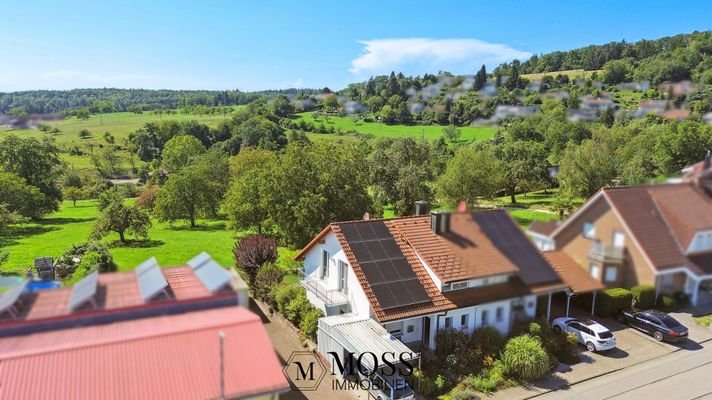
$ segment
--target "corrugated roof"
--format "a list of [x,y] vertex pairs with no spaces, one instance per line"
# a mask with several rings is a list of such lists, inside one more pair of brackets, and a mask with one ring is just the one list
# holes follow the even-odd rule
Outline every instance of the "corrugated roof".
[[224,332],[225,388],[228,397],[241,397],[286,390],[290,387],[281,370],[281,366],[258,316],[241,307],[225,308],[41,333],[0,339],[0,398],[13,399],[63,398],[82,399],[203,399],[218,398],[220,394],[219,351],[218,332]]

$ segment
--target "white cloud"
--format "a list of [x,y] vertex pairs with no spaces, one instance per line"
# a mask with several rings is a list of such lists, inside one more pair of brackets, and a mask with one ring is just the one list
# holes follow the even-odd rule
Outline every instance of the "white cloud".
[[506,45],[490,43],[476,39],[440,39],[418,38],[402,38],[400,39],[378,39],[358,42],[364,45],[363,54],[353,60],[349,71],[354,74],[375,73],[386,73],[393,70],[402,70],[404,65],[415,64],[437,69],[447,69],[458,65],[473,67],[483,63],[491,65],[510,61],[516,58],[522,60],[529,58],[531,53],[520,51]]
[[59,70],[42,73],[39,77],[46,80],[77,81],[85,83],[113,83],[131,81],[145,81],[154,79],[154,77],[149,75],[137,74],[106,75],[90,73],[80,71],[66,70]]
[[282,89],[298,88],[296,89],[298,89],[303,87],[304,83],[301,77],[292,82],[288,81],[283,81],[282,85]]

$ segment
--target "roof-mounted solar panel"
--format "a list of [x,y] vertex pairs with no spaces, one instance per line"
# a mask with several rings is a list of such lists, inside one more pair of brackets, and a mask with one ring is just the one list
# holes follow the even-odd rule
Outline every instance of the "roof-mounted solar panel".
[[148,301],[160,293],[165,293],[168,284],[161,270],[157,265],[148,268],[139,273],[137,270],[136,275],[138,281],[140,293],[144,301]]
[[70,299],[70,303],[69,306],[72,312],[88,302],[90,302],[94,307],[98,306],[96,304],[95,298],[98,286],[98,270],[85,277],[74,285]]
[[156,257],[152,257],[142,263],[138,266],[136,267],[135,271],[137,275],[139,275],[148,270],[154,267],[159,267]]
[[201,253],[186,263],[194,270],[195,270],[206,264],[208,262],[212,260],[212,258],[209,254],[205,252],[201,252]]
[[228,272],[213,260],[209,260],[194,272],[195,274],[201,281],[208,291],[214,293],[222,289],[230,283],[231,278]]
[[0,297],[0,314],[7,312],[11,314],[13,318],[17,318],[17,313],[15,305],[19,302],[20,297],[24,291],[29,282],[29,278],[24,280],[4,293],[2,297]]

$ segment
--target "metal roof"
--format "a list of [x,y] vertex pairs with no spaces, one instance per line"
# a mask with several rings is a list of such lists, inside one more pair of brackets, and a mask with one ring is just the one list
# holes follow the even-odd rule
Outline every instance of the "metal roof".
[[[378,355],[386,353],[393,353],[397,355],[408,353],[414,355],[409,359],[417,359],[420,355],[409,348],[398,339],[389,334],[389,332],[376,321],[372,319],[350,314],[344,314],[321,318],[319,323],[330,327],[329,334],[348,350],[357,355],[362,353],[371,352]],[[362,361],[365,367],[372,368],[371,357],[363,357]]]
[[224,377],[226,398],[242,398],[289,390],[289,385],[282,372],[280,363],[258,316],[241,307],[232,307],[150,318],[4,338],[0,339],[0,397],[17,400],[46,398],[99,399],[115,400],[124,399],[214,399],[220,397],[220,354],[218,333],[224,332]]

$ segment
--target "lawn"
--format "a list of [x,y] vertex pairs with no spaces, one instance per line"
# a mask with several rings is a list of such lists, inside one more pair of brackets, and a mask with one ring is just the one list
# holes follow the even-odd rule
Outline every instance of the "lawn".
[[514,209],[510,208],[506,210],[510,213],[510,214],[520,226],[520,227],[525,228],[529,226],[534,220],[547,220],[559,218],[554,214],[552,213],[536,211],[524,209]]
[[708,315],[698,317],[694,317],[695,322],[700,325],[703,326],[708,327],[712,326],[712,314]]
[[582,69],[575,69],[573,70],[565,70],[552,72],[548,72],[527,74],[522,74],[521,77],[530,80],[541,80],[545,76],[550,76],[555,77],[558,75],[564,75],[568,76],[570,80],[581,78],[591,78],[592,74],[602,70],[594,70],[586,71]]
[[638,110],[639,103],[643,96],[643,92],[630,90],[623,90],[621,91],[613,92],[613,98],[618,104],[620,109],[629,110]]
[[[330,127],[339,128],[343,131],[355,130],[360,133],[364,133],[371,134],[375,136],[398,137],[422,137],[428,140],[434,140],[440,138],[443,133],[443,126],[431,125],[389,125],[378,122],[365,122],[356,118],[332,116],[328,117],[320,117],[316,121],[311,113],[300,113],[295,116],[296,119],[302,119],[314,125],[319,126],[322,122],[328,128]],[[468,126],[460,128],[462,133],[460,141],[466,142],[491,138],[496,132],[496,128],[492,127],[476,127]],[[350,138],[347,136],[343,136],[327,134],[311,134],[310,138],[321,136],[335,138]]]
[[[120,270],[130,270],[151,256],[156,256],[161,265],[166,266],[183,264],[198,253],[206,251],[225,267],[234,265],[232,250],[236,236],[234,232],[225,229],[225,221],[199,221],[199,228],[191,229],[182,223],[170,224],[154,221],[149,233],[151,241],[129,245],[122,245],[116,242],[118,238],[116,234],[109,235],[105,240]],[[0,241],[1,248],[10,252],[10,260],[2,266],[2,273],[24,273],[33,262],[34,257],[45,256],[58,257],[73,244],[77,244],[86,241],[98,212],[95,200],[77,201],[77,207],[73,207],[71,202],[65,201],[58,212],[48,216],[40,222],[11,227],[8,233]],[[296,252],[280,248],[280,259],[292,257]]]
[[[216,115],[198,115],[177,113],[177,114],[159,116],[149,112],[138,114],[126,112],[99,114],[90,116],[87,120],[82,120],[75,117],[57,121],[49,121],[47,125],[58,128],[62,131],[57,134],[44,133],[36,129],[13,130],[6,126],[0,125],[0,140],[11,134],[26,138],[31,137],[36,138],[49,137],[53,138],[59,147],[65,151],[62,155],[63,159],[77,170],[83,170],[94,169],[89,156],[72,156],[68,154],[68,149],[78,146],[82,151],[88,152],[88,144],[98,145],[104,143],[103,135],[106,131],[114,136],[117,144],[123,145],[123,141],[128,138],[129,133],[134,132],[142,127],[147,123],[163,120],[174,120],[181,121],[196,120],[213,128],[230,116]],[[84,129],[90,130],[91,138],[79,139],[79,132]],[[122,165],[128,167],[127,159]]]

